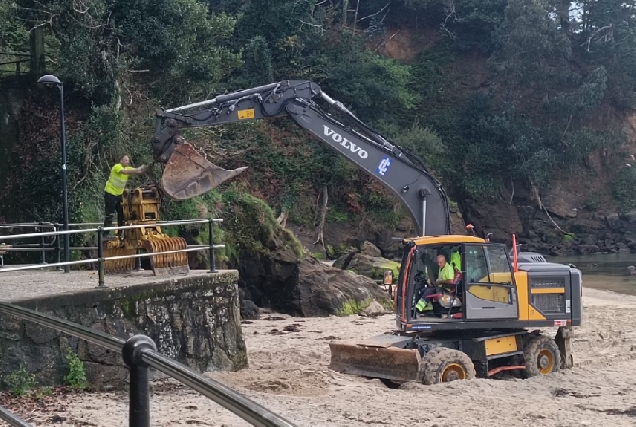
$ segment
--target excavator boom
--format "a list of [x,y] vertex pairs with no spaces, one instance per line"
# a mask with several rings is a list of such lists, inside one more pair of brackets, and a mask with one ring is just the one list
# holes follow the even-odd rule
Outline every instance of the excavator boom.
[[[333,99],[323,92],[317,84],[310,81],[285,80],[280,82],[218,96],[213,99],[157,112],[155,133],[152,143],[155,161],[166,165],[161,180],[162,190],[172,198],[183,200],[202,194],[244,171],[245,167],[232,170],[226,170],[213,164],[200,155],[178,134],[181,128],[212,126],[277,117],[287,116],[320,140],[374,177],[395,194],[408,209],[419,235],[450,235],[450,220],[447,197],[441,185],[428,171],[420,159],[387,139],[362,122],[340,102]],[[325,102],[352,123],[354,127],[342,123],[324,111],[318,104],[318,100]]]

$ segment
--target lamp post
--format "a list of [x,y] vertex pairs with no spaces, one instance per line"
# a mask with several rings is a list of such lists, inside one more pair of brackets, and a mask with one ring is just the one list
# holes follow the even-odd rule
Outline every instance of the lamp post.
[[[67,159],[66,152],[65,125],[64,113],[63,84],[55,75],[44,75],[38,79],[38,83],[49,86],[58,86],[60,97],[60,118],[61,126],[60,133],[62,153],[62,174],[63,196],[63,225],[65,231],[69,229],[68,208],[67,168],[66,163]],[[70,255],[69,234],[64,234],[64,245],[65,261],[70,263]],[[70,273],[70,265],[64,265],[64,273]]]

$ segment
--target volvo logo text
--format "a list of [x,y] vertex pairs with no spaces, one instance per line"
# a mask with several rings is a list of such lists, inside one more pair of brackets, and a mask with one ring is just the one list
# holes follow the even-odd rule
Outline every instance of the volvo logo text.
[[357,154],[360,158],[365,159],[368,157],[368,153],[360,147],[355,144],[339,134],[335,132],[327,126],[323,124],[324,128],[324,135],[331,137],[333,141],[348,149],[353,153]]

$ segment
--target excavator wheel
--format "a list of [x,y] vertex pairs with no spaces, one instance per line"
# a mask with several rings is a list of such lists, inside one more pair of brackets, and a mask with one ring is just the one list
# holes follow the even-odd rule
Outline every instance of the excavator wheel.
[[528,340],[524,348],[524,356],[526,368],[523,375],[527,378],[535,376],[544,375],[560,371],[561,362],[560,351],[555,341],[550,337],[542,335],[534,336]]
[[[186,274],[190,271],[188,261],[187,252],[181,252],[170,254],[162,254],[150,256],[150,265],[154,275],[179,274]],[[179,250],[187,248],[187,243],[184,238],[178,237],[169,237],[167,238],[151,239],[143,240],[143,248],[149,253],[154,253]]]
[[[132,271],[135,266],[135,258],[125,258],[127,259],[107,260],[104,263],[104,273],[124,273]],[[105,258],[117,256],[126,256],[135,254],[136,250],[134,248],[120,247],[117,246],[117,241],[110,241],[105,244],[103,253]]]
[[422,381],[425,385],[429,385],[448,382],[456,380],[470,380],[476,378],[476,373],[474,365],[472,361],[467,354],[457,350],[442,347],[438,347],[431,350],[422,358],[420,368],[420,376]]

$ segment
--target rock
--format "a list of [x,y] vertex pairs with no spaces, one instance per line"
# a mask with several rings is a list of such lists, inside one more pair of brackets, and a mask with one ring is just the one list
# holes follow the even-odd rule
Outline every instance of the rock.
[[607,224],[610,228],[610,229],[615,230],[620,229],[620,217],[618,213],[612,213],[608,215],[605,217]]
[[632,276],[636,275],[636,267],[631,265],[627,267],[627,275]]
[[363,242],[362,247],[360,252],[365,255],[367,255],[371,257],[381,257],[382,255],[381,251],[376,246],[371,243],[367,241]]
[[240,312],[241,318],[245,320],[256,320],[260,319],[260,314],[258,306],[254,302],[250,300],[241,300]]
[[[226,237],[238,253],[230,263],[230,267],[238,269],[240,277],[239,283],[251,301],[259,307],[268,307],[278,312],[295,316],[322,316],[357,313],[367,307],[373,299],[383,302],[389,298],[372,279],[354,274],[325,264],[315,258],[304,256],[301,244],[291,231],[280,227],[268,206],[261,200],[245,194],[226,194],[223,217],[234,218],[224,228]],[[372,245],[361,245],[367,252],[379,253],[379,249]],[[347,265],[346,258],[339,262]]]
[[595,245],[579,245],[578,248],[580,254],[583,255],[592,254],[596,253],[600,251],[599,246]]
[[621,219],[629,223],[636,223],[636,210],[632,210],[630,211],[629,211],[620,215]]
[[376,317],[385,314],[387,311],[382,305],[375,300],[373,300],[366,309],[364,309],[360,315],[367,317]]
[[393,276],[396,280],[399,274],[400,263],[379,257],[374,257],[366,255],[362,253],[359,253],[354,255],[349,264],[347,269],[361,275],[374,279],[382,279],[384,275],[384,271],[389,270],[393,270]]
[[494,204],[485,202],[481,204],[473,200],[467,200],[463,202],[463,208],[465,223],[474,225],[476,233],[480,236],[484,236],[488,233],[493,233],[490,239],[494,242],[509,242],[511,234],[518,234],[523,232],[523,226],[516,209],[513,204],[505,203]]
[[321,263],[311,258],[305,258],[300,264],[298,279],[292,286],[290,290],[290,298],[286,303],[283,312],[293,315],[308,316],[348,315],[358,313],[367,308],[374,299],[381,303],[390,303],[390,297],[370,278],[331,267]]
[[595,245],[597,242],[597,237],[593,235],[589,235],[583,239],[584,244],[589,245]]
[[630,249],[629,248],[626,244],[622,242],[618,242],[616,245],[617,249],[618,249],[618,253],[630,253]]
[[553,182],[550,187],[542,191],[544,193],[541,197],[543,204],[550,214],[558,217],[562,219],[569,217],[573,218],[577,216],[577,206],[580,202],[581,194],[568,187],[565,183],[557,180]]
[[349,248],[344,254],[334,261],[333,266],[333,267],[341,269],[346,269],[354,255],[358,253],[358,249],[354,248]]

